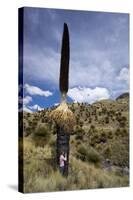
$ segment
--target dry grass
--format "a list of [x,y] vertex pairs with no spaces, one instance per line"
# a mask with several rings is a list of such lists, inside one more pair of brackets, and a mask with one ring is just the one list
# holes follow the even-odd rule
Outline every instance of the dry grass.
[[91,163],[81,161],[80,159],[76,159],[74,156],[70,155],[70,159],[69,174],[67,178],[62,177],[58,170],[53,168],[53,163],[49,162],[52,158],[51,152],[51,148],[47,145],[42,148],[43,147],[37,147],[31,142],[33,141],[27,138],[24,141],[24,190],[26,193],[29,192],[44,192],[55,191],[74,190],[85,189],[100,188],[119,187],[128,186],[129,182],[129,177],[127,176],[122,176],[115,173],[115,171],[108,171],[95,165]]
[[35,155],[35,149],[33,152],[30,157],[25,163],[24,168],[24,190],[26,193],[29,192],[42,192],[57,191],[72,190],[87,189],[98,188],[117,187],[128,186],[128,176],[121,176],[117,175],[113,172],[109,172],[100,168],[98,168],[94,165],[90,164],[88,164],[79,160],[72,156],[70,156],[70,160],[69,175],[67,178],[62,177],[58,170],[54,170],[52,166],[44,159],[40,159],[39,157],[40,151],[39,148]]
[[[73,104],[68,107],[67,103],[63,103],[56,109],[51,112],[51,109],[38,113],[37,112],[33,118],[33,114],[29,116],[25,115],[26,122],[30,120],[38,124],[35,126],[25,123],[26,129],[29,125],[32,130],[31,135],[24,137],[24,188],[25,192],[43,192],[65,190],[73,190],[97,188],[106,188],[128,186],[129,184],[129,176],[125,173],[121,173],[122,167],[128,167],[129,153],[128,145],[129,141],[129,135],[128,102],[123,103],[120,99],[119,101],[103,101],[90,106],[83,104]],[[75,127],[74,134],[71,135],[70,150],[70,157],[69,174],[67,178],[62,177],[56,167],[53,167],[55,163],[53,158],[56,156],[56,128],[55,123],[67,128],[73,127],[76,115],[77,124],[79,125]],[[117,120],[117,113],[121,113],[121,117],[125,116],[127,118],[126,123],[126,127],[122,128]],[[91,151],[86,147],[91,146],[99,155],[102,160],[98,164],[94,162],[95,152]],[[112,164],[110,169],[101,164],[106,158],[110,160]],[[36,129],[40,126],[42,117],[44,120],[42,126],[46,126],[47,131],[44,130],[40,132]],[[106,113],[101,112],[100,116],[98,111],[102,108],[107,108]],[[87,157],[84,161],[78,156],[77,158],[77,153]],[[106,116],[110,117],[108,125],[104,121]],[[81,149],[78,153],[80,146],[84,145],[86,152]],[[93,112],[96,106],[98,107],[94,116]],[[42,145],[36,145],[37,141],[37,138]],[[36,136],[37,134],[35,141],[33,137],[34,131]],[[47,132],[48,138],[45,138],[45,132]],[[96,115],[98,117],[97,122],[95,119]],[[49,121],[49,117],[54,120]],[[91,122],[89,122],[89,118],[91,118]],[[118,168],[115,168],[117,164]]]

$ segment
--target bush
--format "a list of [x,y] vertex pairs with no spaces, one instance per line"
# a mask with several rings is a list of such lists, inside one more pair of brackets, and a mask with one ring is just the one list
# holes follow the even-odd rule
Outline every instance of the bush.
[[101,158],[98,152],[92,148],[90,147],[88,152],[87,155],[87,161],[90,162],[95,163],[95,164],[100,162],[101,160]]
[[49,137],[49,133],[50,133],[49,129],[45,126],[41,126],[37,127],[37,128],[34,133],[35,136],[38,136],[46,138]]
[[31,127],[27,127],[26,129],[25,127],[25,133],[26,131],[25,136],[29,136],[32,132],[32,128]]
[[128,132],[126,128],[123,128],[121,131],[121,136],[123,137],[128,135]]
[[126,126],[126,122],[124,121],[120,121],[120,127],[124,127],[123,128]]
[[78,140],[76,144],[78,145],[82,144],[81,143],[80,139],[79,142]]
[[99,120],[98,119],[97,114],[95,117],[95,121]]
[[81,156],[82,160],[85,160],[86,154],[87,156],[87,149],[82,145],[78,148],[78,152]]
[[28,121],[30,128],[32,126],[33,122],[32,121]]
[[112,146],[112,150],[111,159],[115,165],[123,167],[129,167],[129,149],[128,145],[129,147],[128,141],[127,144],[123,144],[123,142],[121,140],[117,141],[117,140],[113,142]]
[[[21,169],[24,170],[24,192],[42,192],[46,191],[47,192],[51,191],[76,190],[83,189],[98,188],[115,187],[128,186],[129,183],[128,176],[118,176],[112,172],[108,172],[105,170],[101,169],[90,163],[88,164],[87,162],[83,162],[79,159],[77,159],[73,156],[70,155],[69,173],[68,177],[62,177],[62,176],[57,169],[53,168],[53,163],[50,161],[52,157],[51,156],[49,144],[43,148],[37,147],[35,147],[33,141],[29,138],[24,138],[24,168]],[[90,152],[92,153],[88,153],[89,157],[90,160],[91,156],[94,164],[94,157],[96,161],[96,159],[95,152],[94,154],[93,148],[88,147],[85,151],[81,148],[80,152],[84,153],[92,151]]]
[[108,124],[109,122],[109,117],[107,115],[105,118],[105,123]]
[[93,124],[92,126],[91,124],[90,129],[94,131],[95,130],[95,126]]
[[90,117],[88,122],[91,123],[92,121],[92,119]]
[[84,131],[82,128],[78,127],[77,128],[75,131],[76,136],[75,139],[78,140],[82,140],[83,139]]
[[117,128],[115,132],[115,135],[118,136],[122,133],[121,132],[120,128]]
[[98,133],[96,132],[90,136],[90,143],[93,147],[94,146],[97,144],[102,143],[106,143],[107,141],[107,134],[103,131]]
[[43,117],[41,120],[42,123],[45,123],[45,119]]
[[104,143],[107,141],[107,136],[105,132],[104,131],[102,132],[101,133],[99,137],[100,144],[101,142]]
[[89,147],[87,148],[81,145],[78,149],[78,152],[77,157],[81,159],[83,161],[91,162],[97,164],[95,163],[99,163],[101,159],[97,151],[96,151],[91,147]]
[[33,133],[33,136],[32,134],[35,143],[37,147],[38,146],[44,146],[44,144],[47,144],[51,137],[51,133],[48,127],[45,125],[41,126],[43,125],[41,125],[37,127]]
[[104,157],[106,158],[110,158],[111,154],[112,150],[111,152],[111,147],[110,146],[106,146],[104,150]]
[[79,135],[76,135],[75,139],[78,140],[82,140],[83,139],[83,135],[81,134],[77,134]]
[[111,130],[108,132],[108,137],[109,139],[113,139],[113,134]]

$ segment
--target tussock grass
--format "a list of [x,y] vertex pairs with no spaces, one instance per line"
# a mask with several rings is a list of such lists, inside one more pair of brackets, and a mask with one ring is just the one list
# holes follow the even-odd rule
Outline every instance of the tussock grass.
[[[23,153],[21,155],[22,149],[24,153],[24,188],[25,192],[35,192],[73,190],[97,188],[106,188],[128,186],[129,184],[129,174],[124,172],[125,169],[129,170],[129,110],[128,101],[119,100],[110,102],[109,100],[98,102],[92,105],[82,104],[70,104],[68,105],[64,102],[54,110],[46,109],[43,111],[30,114],[24,113],[24,132],[25,130],[24,139],[24,149],[20,148],[20,154],[21,162]],[[56,167],[56,136],[57,128],[55,124],[67,127],[69,132],[72,127],[73,129],[70,142],[70,155],[69,174],[67,178],[62,177]],[[107,158],[110,162],[109,168],[105,165]],[[77,117],[76,118],[77,125],[73,126],[75,120],[73,116]],[[109,123],[106,123],[105,117],[109,117]],[[126,123],[124,127],[121,126],[121,121]],[[20,147],[22,146],[21,139],[20,137]],[[65,117],[66,123],[62,123]],[[28,127],[30,131],[27,133]]]
[[82,160],[78,159],[71,155],[70,158],[69,174],[67,178],[63,177],[62,176],[56,168],[54,170],[53,166],[52,159],[51,155],[48,152],[50,147],[47,145],[42,148],[43,147],[37,147],[33,144],[31,140],[26,139],[24,142],[25,143],[24,156],[25,157],[24,164],[24,190],[26,193],[29,192],[42,192],[55,191],[74,190],[85,189],[113,187],[117,187],[128,186],[128,176],[122,176],[118,175],[114,172],[109,172],[93,164],[81,161]]
[[81,159],[83,161],[89,162],[97,164],[101,161],[101,158],[99,154],[95,149],[90,146],[87,147],[83,145],[79,145],[77,151],[77,158]]

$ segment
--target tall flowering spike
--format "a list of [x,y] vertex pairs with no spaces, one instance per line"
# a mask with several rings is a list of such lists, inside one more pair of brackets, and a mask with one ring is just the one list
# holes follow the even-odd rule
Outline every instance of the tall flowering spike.
[[59,106],[50,113],[50,118],[54,120],[57,126],[57,149],[56,147],[57,153],[57,165],[60,166],[60,158],[61,152],[65,152],[65,153],[67,156],[63,172],[63,175],[67,176],[68,175],[69,159],[69,145],[70,135],[76,122],[76,121],[75,117],[73,113],[69,108],[66,102],[66,95],[68,91],[69,83],[68,84],[69,74],[69,59],[70,55],[69,38],[69,34],[68,27],[66,23],[64,23],[64,27],[62,39],[61,56],[60,73],[60,77],[59,84],[61,95],[61,102]]
[[59,82],[61,95],[61,102],[59,106],[54,110],[51,112],[50,116],[56,123],[57,124],[62,128],[63,128],[66,133],[68,132],[68,134],[72,130],[75,123],[76,122],[75,117],[73,113],[68,107],[67,103],[66,102],[66,95],[68,91],[69,83],[68,85],[69,79],[69,66],[70,52],[69,35],[68,27],[66,23],[64,23],[64,27],[62,39],[61,55],[60,70],[60,78]]
[[66,23],[64,23],[64,28],[62,40],[61,56],[60,74],[60,78],[59,85],[61,94],[66,94],[68,92],[69,82],[69,60],[70,54],[69,39],[69,34],[68,27]]

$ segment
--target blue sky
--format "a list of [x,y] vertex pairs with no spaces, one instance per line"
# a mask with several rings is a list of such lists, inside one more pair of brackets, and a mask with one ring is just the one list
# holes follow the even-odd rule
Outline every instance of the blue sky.
[[122,93],[129,91],[129,14],[98,12],[64,10],[37,8],[24,8],[24,54],[23,58],[24,64],[23,68],[24,78],[24,86],[19,88],[24,90],[24,96],[22,100],[20,97],[20,102],[23,102],[24,109],[28,111],[37,111],[35,110],[57,105],[60,101],[60,95],[58,86],[60,62],[60,56],[63,27],[65,21],[68,25],[70,36],[70,63],[68,101],[71,102],[83,102],[92,103],[98,100],[105,99],[113,99]]

